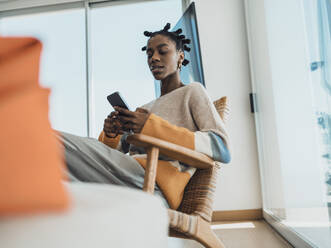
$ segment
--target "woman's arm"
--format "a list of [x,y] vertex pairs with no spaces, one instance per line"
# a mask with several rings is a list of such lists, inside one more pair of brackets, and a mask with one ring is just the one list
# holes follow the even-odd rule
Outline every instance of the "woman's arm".
[[115,109],[127,117],[121,117],[122,121],[127,123],[123,125],[137,133],[141,133],[180,145],[185,147],[205,154],[217,161],[224,163],[229,163],[231,159],[227,143],[227,136],[224,127],[224,122],[222,121],[213,104],[206,93],[204,88],[198,84],[194,84],[190,93],[189,106],[192,117],[199,131],[193,132],[186,128],[174,125],[160,117],[143,109],[138,109],[134,112],[119,108]]
[[217,134],[211,131],[206,132],[202,132],[198,131],[199,132],[195,132],[195,150],[203,153],[211,157],[216,161],[218,161],[224,163],[229,163],[231,160],[231,156],[229,150],[225,144],[222,138]]
[[190,93],[189,106],[192,116],[197,127],[199,131],[195,133],[196,146],[196,150],[201,152],[212,157],[217,161],[224,163],[229,163],[231,159],[230,151],[229,146],[228,136],[226,131],[224,122],[217,111],[206,90],[200,83],[195,83],[191,85],[192,89]]
[[217,161],[224,163],[229,163],[231,159],[229,151],[227,147],[220,136],[210,131],[204,132],[199,131],[193,132],[183,127],[179,127],[170,123],[162,118],[154,114],[151,114],[144,126],[141,133],[147,135],[167,141],[205,154]]

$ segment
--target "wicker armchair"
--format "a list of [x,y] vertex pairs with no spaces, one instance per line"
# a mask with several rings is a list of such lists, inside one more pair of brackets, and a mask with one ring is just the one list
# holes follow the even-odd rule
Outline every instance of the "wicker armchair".
[[[127,138],[128,143],[143,147],[147,150],[147,164],[146,168],[144,186],[143,190],[152,194],[154,190],[157,163],[159,152],[172,158],[191,165],[197,168],[195,174],[193,175],[185,189],[184,195],[181,204],[177,210],[168,209],[170,226],[169,231],[169,236],[174,237],[190,239],[194,239],[209,248],[221,248],[225,247],[215,234],[211,229],[212,206],[214,198],[218,168],[214,161],[204,154],[152,137],[140,134],[134,134]],[[228,113],[227,102],[227,97],[223,97],[213,103],[215,106],[223,121]]]

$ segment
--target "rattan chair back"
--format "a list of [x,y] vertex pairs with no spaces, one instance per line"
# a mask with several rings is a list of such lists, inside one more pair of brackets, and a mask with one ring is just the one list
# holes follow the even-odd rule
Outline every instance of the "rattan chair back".
[[[210,222],[212,217],[212,210],[217,180],[218,167],[214,166],[213,168],[207,169],[197,169],[185,189],[183,199],[179,207],[176,212],[181,212],[190,215],[196,215],[200,216],[207,221]],[[213,102],[221,118],[225,121],[229,113],[229,109],[227,103],[227,97],[223,97]]]

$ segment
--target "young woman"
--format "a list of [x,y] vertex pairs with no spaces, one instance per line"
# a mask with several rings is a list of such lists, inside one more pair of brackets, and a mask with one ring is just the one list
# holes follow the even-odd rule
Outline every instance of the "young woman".
[[[144,178],[144,170],[146,163],[146,155],[143,149],[129,145],[126,141],[128,131],[145,134],[171,142],[203,153],[222,163],[227,163],[231,160],[228,148],[228,140],[224,125],[206,91],[200,83],[192,83],[185,86],[181,81],[180,76],[181,66],[189,64],[184,55],[184,50],[189,51],[190,40],[181,35],[182,29],[169,33],[170,25],[169,22],[162,30],[155,32],[144,31],[145,36],[149,37],[148,44],[141,50],[146,51],[148,65],[155,79],[161,80],[161,97],[139,108],[135,112],[118,107],[104,120],[104,128],[98,139],[80,137],[61,132],[61,137],[64,145],[69,179],[90,182],[108,183],[142,189]],[[166,200],[165,204],[176,210],[179,205],[183,195],[184,189],[190,178],[195,173],[195,168],[160,155],[157,170],[155,194]]]

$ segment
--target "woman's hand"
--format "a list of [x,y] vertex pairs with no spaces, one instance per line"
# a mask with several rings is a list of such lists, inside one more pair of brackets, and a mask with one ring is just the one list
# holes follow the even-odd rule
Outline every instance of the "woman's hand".
[[104,128],[103,130],[106,136],[110,138],[114,138],[119,134],[123,134],[122,127],[123,126],[120,120],[119,119],[119,113],[118,111],[114,111],[110,113],[104,121]]
[[122,108],[115,106],[117,107],[113,107],[120,113],[119,118],[121,122],[123,125],[122,130],[127,131],[131,130],[135,133],[140,133],[145,123],[149,117],[151,113],[150,112],[146,110],[141,108],[137,108],[135,112],[130,111],[126,109]]

